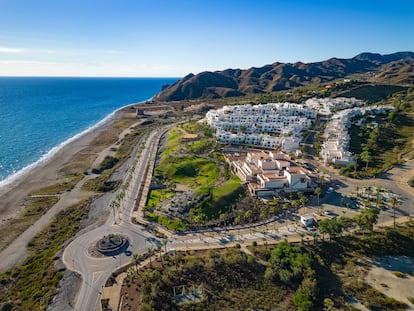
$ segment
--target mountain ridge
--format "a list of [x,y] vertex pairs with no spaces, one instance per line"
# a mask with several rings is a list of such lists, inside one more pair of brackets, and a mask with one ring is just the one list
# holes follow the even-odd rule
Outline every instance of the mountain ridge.
[[[306,85],[312,83],[324,83],[353,74],[364,73],[372,71],[377,71],[384,67],[384,72],[380,72],[381,81],[392,75],[394,76],[393,83],[403,83],[404,79],[396,77],[400,71],[409,76],[414,66],[414,53],[407,51],[383,55],[376,53],[363,52],[349,59],[333,57],[325,61],[306,63],[301,62],[289,63],[283,63],[277,62],[259,67],[253,67],[246,69],[227,69],[220,71],[205,71],[195,75],[191,73],[171,85],[164,88],[155,98],[160,101],[174,101],[198,99],[208,99],[239,96],[250,94],[258,94],[278,91]],[[405,69],[399,71],[400,66]]]

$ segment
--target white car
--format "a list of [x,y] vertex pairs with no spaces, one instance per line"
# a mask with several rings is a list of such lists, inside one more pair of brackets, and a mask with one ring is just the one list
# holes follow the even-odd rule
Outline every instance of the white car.
[[333,187],[329,187],[326,191],[326,194],[329,194],[333,192],[334,191]]

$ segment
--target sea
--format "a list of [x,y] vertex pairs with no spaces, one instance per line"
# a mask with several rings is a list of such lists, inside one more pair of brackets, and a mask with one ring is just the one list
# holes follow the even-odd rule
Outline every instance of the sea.
[[0,77],[0,187],[15,179],[17,176],[53,155],[56,151],[75,137],[92,128],[109,117],[117,110],[128,105],[148,100],[159,92],[162,86],[175,82],[178,78],[84,78],[50,77]]

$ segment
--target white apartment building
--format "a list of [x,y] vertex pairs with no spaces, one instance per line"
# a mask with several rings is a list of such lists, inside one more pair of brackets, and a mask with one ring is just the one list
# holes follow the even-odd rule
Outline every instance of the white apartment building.
[[326,164],[331,163],[345,166],[356,162],[352,154],[349,150],[350,142],[350,137],[348,130],[351,125],[351,121],[353,118],[362,116],[366,114],[377,114],[394,109],[394,107],[381,105],[382,106],[358,107],[342,110],[334,114],[331,119],[327,124],[323,135],[324,141],[320,153],[321,158]]
[[294,164],[286,154],[261,151],[248,151],[244,160],[240,159],[234,160],[230,157],[226,157],[234,173],[241,179],[243,183],[246,183],[251,194],[258,197],[262,197],[271,196],[282,191],[287,192],[303,191],[304,192],[312,192],[316,186],[312,182],[307,170]]
[[305,101],[305,105],[309,108],[317,111],[321,115],[330,115],[335,112],[341,110],[356,107],[361,107],[365,105],[364,101],[354,98],[338,97],[336,98],[311,98]]
[[304,105],[289,103],[270,103],[268,104],[253,105],[225,106],[216,110],[211,110],[207,112],[205,120],[209,125],[215,129],[215,137],[220,143],[229,144],[240,144],[274,149],[279,148],[285,152],[293,152],[299,148],[299,144],[302,138],[301,133],[304,129],[308,128],[316,117],[317,113]]

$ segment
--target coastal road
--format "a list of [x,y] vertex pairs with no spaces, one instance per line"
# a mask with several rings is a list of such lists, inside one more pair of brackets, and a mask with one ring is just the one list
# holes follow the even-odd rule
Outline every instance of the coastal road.
[[[162,130],[155,130],[148,135],[144,146],[136,162],[134,171],[132,173],[128,188],[125,191],[125,195],[121,202],[120,207],[116,209],[111,209],[111,214],[104,225],[86,233],[76,238],[65,248],[62,259],[67,268],[78,273],[82,278],[81,287],[77,296],[75,305],[73,306],[75,310],[100,310],[100,297],[102,288],[112,272],[126,264],[131,262],[131,257],[133,253],[141,254],[147,251],[149,247],[154,248],[161,243],[142,227],[131,223],[131,218],[134,208],[141,199],[139,189],[142,189],[147,179],[148,168],[155,152],[157,151],[158,143],[162,133]],[[127,249],[113,256],[104,256],[100,255],[95,251],[93,256],[91,251],[98,240],[108,234],[119,234],[127,237],[129,241]]]

